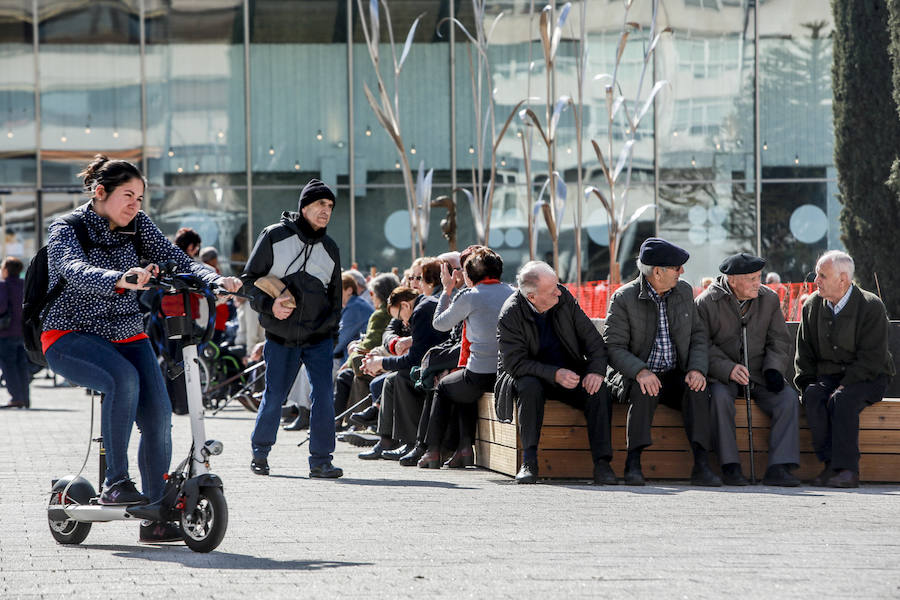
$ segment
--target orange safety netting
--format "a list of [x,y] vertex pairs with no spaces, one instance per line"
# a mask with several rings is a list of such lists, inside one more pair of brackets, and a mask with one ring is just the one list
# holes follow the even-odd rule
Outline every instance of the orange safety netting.
[[[615,284],[611,285],[605,280],[596,281],[583,283],[580,289],[573,283],[563,284],[573,294],[589,317],[594,318],[605,318],[610,297],[622,284]],[[816,287],[811,281],[804,283],[793,283],[771,284],[766,286],[778,293],[781,304],[782,311],[787,321],[798,321],[801,315],[802,299],[805,300],[805,296],[815,291]],[[694,287],[694,293],[695,297],[702,292],[702,288]]]

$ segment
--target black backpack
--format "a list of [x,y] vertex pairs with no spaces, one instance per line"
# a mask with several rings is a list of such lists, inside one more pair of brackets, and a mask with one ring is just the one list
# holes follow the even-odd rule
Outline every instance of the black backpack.
[[[61,294],[66,282],[61,278],[53,288],[49,289],[49,273],[48,252],[46,244],[38,250],[27,270],[24,285],[24,294],[22,322],[24,342],[28,359],[37,365],[48,366],[41,344],[42,324],[42,314]],[[85,253],[98,245],[91,240],[86,226],[78,214],[70,213],[61,217],[63,221],[72,227],[80,245]],[[132,240],[140,257],[139,235],[136,230]]]

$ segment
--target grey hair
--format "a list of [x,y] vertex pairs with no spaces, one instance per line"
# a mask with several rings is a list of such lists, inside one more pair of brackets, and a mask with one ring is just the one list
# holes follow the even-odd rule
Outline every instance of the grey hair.
[[535,293],[541,277],[546,276],[556,277],[556,273],[550,265],[542,261],[530,261],[520,268],[516,276],[517,285],[521,293],[526,296]]
[[766,284],[776,284],[781,283],[781,279],[780,275],[776,272],[771,272],[767,274],[765,281]]
[[645,278],[650,277],[653,273],[653,266],[647,265],[641,262],[639,258],[636,261],[636,265],[639,271]]
[[358,288],[362,290],[367,288],[367,284],[365,276],[357,269],[349,269],[343,272],[350,275],[354,278]]
[[852,282],[855,271],[855,264],[851,256],[845,252],[837,250],[831,250],[820,256],[816,264],[817,268],[826,263],[831,262],[839,273],[846,273]]

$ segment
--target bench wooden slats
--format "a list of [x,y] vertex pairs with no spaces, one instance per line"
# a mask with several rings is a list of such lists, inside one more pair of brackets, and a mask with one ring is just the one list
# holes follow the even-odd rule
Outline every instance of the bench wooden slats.
[[[583,413],[557,401],[547,401],[539,449],[539,467],[541,477],[558,478],[590,478],[593,472]],[[860,414],[860,475],[866,482],[900,482],[900,424],[900,400],[888,399],[867,408]],[[688,479],[693,461],[683,429],[681,413],[661,405],[655,415],[652,434],[655,443],[643,453],[642,464],[645,476],[651,479]],[[513,476],[521,463],[521,450],[515,423],[503,423],[498,420],[494,411],[492,394],[486,394],[479,400],[479,418],[477,426],[476,465]],[[752,405],[756,467],[758,477],[765,473],[770,419],[758,407]],[[811,436],[801,409],[799,438],[801,450],[800,468],[794,473],[802,479],[812,479],[822,467],[812,451]],[[620,476],[623,472],[626,447],[625,427],[626,409],[625,405],[615,405],[613,411],[612,443],[614,451],[613,468]],[[736,435],[745,473],[749,475],[749,457],[746,424],[746,404],[739,398],[736,402]]]

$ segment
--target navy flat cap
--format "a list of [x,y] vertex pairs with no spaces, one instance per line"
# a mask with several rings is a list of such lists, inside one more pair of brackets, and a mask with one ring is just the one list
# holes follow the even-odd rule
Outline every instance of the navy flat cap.
[[674,267],[683,265],[690,257],[689,253],[685,250],[663,239],[652,237],[645,240],[642,244],[640,248],[639,260],[645,265],[649,266]]
[[720,272],[727,275],[734,275],[754,273],[762,270],[767,263],[766,259],[747,253],[740,253],[728,257],[722,261],[719,267]]

